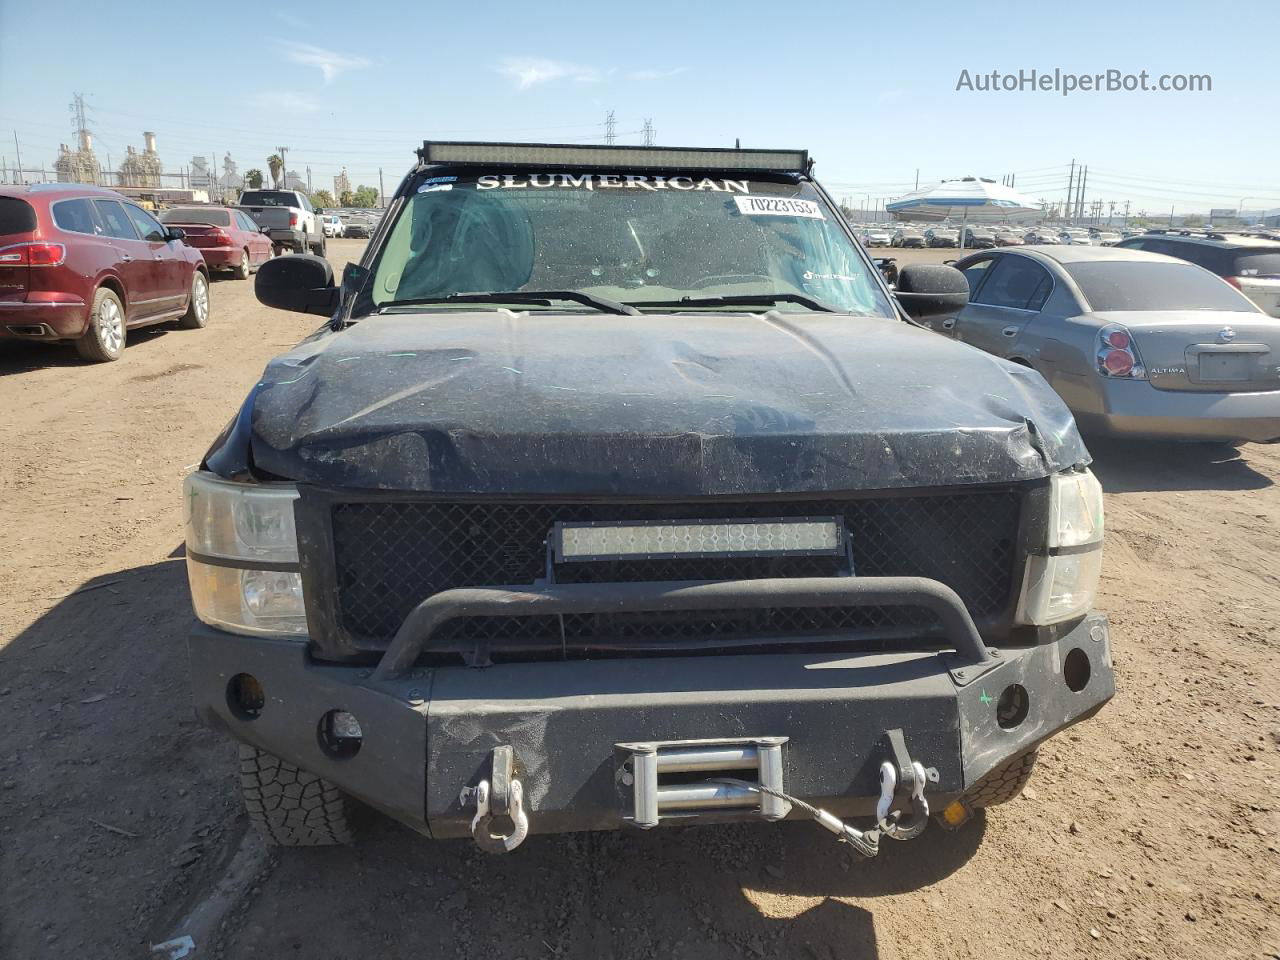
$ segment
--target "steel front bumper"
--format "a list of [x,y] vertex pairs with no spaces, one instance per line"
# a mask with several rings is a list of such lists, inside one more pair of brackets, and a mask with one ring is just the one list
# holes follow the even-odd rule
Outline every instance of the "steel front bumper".
[[[532,833],[616,828],[635,818],[627,744],[717,739],[733,743],[782,737],[782,770],[786,791],[843,817],[874,814],[888,730],[900,729],[911,756],[931,770],[928,799],[935,811],[963,793],[997,765],[1095,712],[1115,693],[1106,618],[1093,614],[1051,642],[974,657],[966,638],[951,653],[796,653],[501,664],[481,669],[394,667],[387,656],[378,670],[314,662],[303,643],[235,636],[201,627],[192,634],[190,648],[196,709],[205,722],[331,780],[348,793],[432,837],[469,836],[471,812],[460,802],[459,791],[487,777],[494,748],[512,746]],[[326,752],[319,732],[322,718],[335,708],[355,715],[363,734],[356,755],[338,759]],[[251,718],[235,702],[232,679],[241,673],[256,677],[265,697],[261,710]],[[1028,695],[1025,719],[1003,728],[996,713],[1003,692],[1016,683]],[[698,820],[753,819],[758,813],[698,811]]]

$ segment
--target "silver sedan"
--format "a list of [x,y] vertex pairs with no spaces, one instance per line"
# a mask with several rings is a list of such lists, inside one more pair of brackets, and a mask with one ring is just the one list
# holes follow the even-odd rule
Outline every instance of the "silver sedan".
[[1261,312],[1252,302],[1214,274],[1180,259],[1123,248],[1068,245],[985,251],[956,262],[970,283],[970,302],[956,317],[932,322],[934,330],[1040,372],[1071,409],[1081,429],[1098,434],[1198,441],[1280,441],[1280,321]]

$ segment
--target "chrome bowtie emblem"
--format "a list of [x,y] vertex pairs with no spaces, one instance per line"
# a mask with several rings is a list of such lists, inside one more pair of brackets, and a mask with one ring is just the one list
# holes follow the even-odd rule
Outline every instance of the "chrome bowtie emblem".
[[1233,328],[1229,326],[1223,328],[1219,331],[1218,336],[1219,342],[1228,343],[1234,340],[1236,334]]

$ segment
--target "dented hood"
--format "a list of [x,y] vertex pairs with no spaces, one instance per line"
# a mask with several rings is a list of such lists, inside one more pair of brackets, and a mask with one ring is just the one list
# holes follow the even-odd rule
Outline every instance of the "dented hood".
[[339,333],[325,331],[272,361],[208,465],[226,474],[237,461],[255,473],[332,486],[382,490],[663,497],[833,491],[1002,482],[1039,478],[1089,459],[1068,410],[1036,373],[896,320],[820,314],[710,314],[630,317],[574,313],[442,312],[371,317]]

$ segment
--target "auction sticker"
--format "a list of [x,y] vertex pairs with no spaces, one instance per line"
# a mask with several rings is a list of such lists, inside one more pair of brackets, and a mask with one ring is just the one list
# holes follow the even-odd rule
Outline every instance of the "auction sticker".
[[750,215],[767,215],[799,217],[822,220],[826,219],[818,202],[796,198],[783,198],[758,195],[736,195],[734,199],[741,214]]

